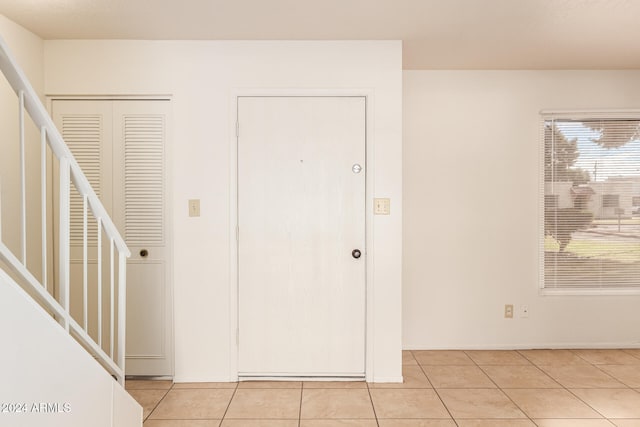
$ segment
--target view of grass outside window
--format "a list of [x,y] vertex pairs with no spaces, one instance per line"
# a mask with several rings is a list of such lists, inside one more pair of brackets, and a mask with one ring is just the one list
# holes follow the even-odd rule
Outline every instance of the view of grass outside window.
[[599,290],[635,289],[640,291],[640,115],[636,118],[566,118],[544,116],[544,231],[542,248],[544,265],[542,287],[548,290]]

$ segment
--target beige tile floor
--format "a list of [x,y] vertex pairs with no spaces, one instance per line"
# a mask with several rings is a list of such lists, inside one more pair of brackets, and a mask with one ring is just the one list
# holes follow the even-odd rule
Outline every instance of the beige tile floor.
[[403,384],[369,384],[362,382],[252,382],[230,383],[173,383],[169,381],[127,381],[126,386],[130,393],[144,408],[145,427],[414,427],[612,427],[640,427],[640,350],[528,350],[524,351],[403,351]]

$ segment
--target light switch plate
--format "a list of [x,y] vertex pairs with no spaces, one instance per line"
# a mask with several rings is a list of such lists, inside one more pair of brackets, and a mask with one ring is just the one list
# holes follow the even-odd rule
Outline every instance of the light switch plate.
[[189,216],[192,217],[199,217],[200,215],[200,200],[198,199],[190,199],[189,202]]
[[388,198],[375,198],[374,201],[374,214],[377,215],[390,215],[390,199]]

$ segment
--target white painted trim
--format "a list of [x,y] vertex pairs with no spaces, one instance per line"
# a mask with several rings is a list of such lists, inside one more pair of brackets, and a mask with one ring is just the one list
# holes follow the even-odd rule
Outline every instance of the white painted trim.
[[234,382],[238,382],[238,360],[239,348],[238,343],[239,311],[238,300],[239,302],[238,287],[238,225],[238,157],[237,153],[238,147],[237,127],[238,119],[238,105],[237,99],[240,92],[235,92],[230,96],[229,113],[229,204],[229,218],[228,216],[229,232],[229,376],[228,381]]
[[365,117],[366,123],[366,163],[367,167],[365,196],[366,198],[366,210],[365,215],[366,231],[365,235],[366,247],[366,339],[365,366],[365,380],[368,382],[376,382],[374,376],[375,358],[374,360],[375,334],[375,303],[374,295],[375,291],[374,272],[374,267],[375,263],[374,256],[374,220],[375,174],[375,134],[374,130],[375,104],[374,90],[363,90],[362,93],[366,94],[366,113]]
[[168,315],[170,315],[171,321],[168,326],[169,328],[171,358],[171,375],[175,376],[176,352],[176,347],[175,328],[176,320],[175,305],[174,248],[175,244],[174,231],[174,223],[175,219],[174,208],[174,169],[173,165],[175,137],[174,136],[174,122],[175,118],[174,109],[174,100],[172,94],[165,97],[159,98],[142,97],[137,99],[166,99],[169,103],[170,117],[165,122],[165,160],[164,164],[165,170],[165,180],[164,184],[165,198],[165,220],[168,227],[165,231],[165,245],[166,253],[165,266],[166,280],[170,281],[165,290],[169,293],[164,296],[169,299]]
[[365,382],[364,376],[333,376],[329,375],[321,376],[272,376],[263,376],[254,375],[250,376],[245,376],[239,379],[240,382],[265,381],[296,381],[319,382],[323,381],[344,382]]
[[541,114],[541,118],[539,121],[538,148],[538,188],[537,201],[538,205],[537,226],[537,233],[538,249],[536,254],[537,258],[537,278],[536,289],[539,296],[545,288],[544,278],[545,266],[544,248],[545,240],[545,219],[544,206],[545,184],[545,145],[544,141],[545,127],[545,116]]
[[[230,381],[229,377],[223,376],[204,376],[199,375],[195,376],[175,376],[172,378],[174,383],[178,384],[183,383],[230,383],[236,381]],[[171,379],[171,377],[153,377],[151,378],[164,379]],[[133,376],[130,378],[134,379],[137,377]],[[149,378],[148,376],[143,378]]]
[[[237,175],[238,167],[236,125],[238,118],[238,97],[247,96],[323,96],[328,97],[351,96],[365,96],[365,124],[366,140],[365,153],[366,157],[365,208],[365,259],[366,263],[365,280],[366,295],[365,308],[366,313],[365,332],[365,380],[369,382],[377,381],[374,377],[374,327],[375,323],[374,312],[374,277],[373,244],[374,240],[373,211],[375,164],[374,149],[375,145],[373,120],[375,101],[374,90],[370,88],[235,88],[230,92],[229,101],[229,223],[229,336],[229,381],[238,381],[238,357],[239,351],[237,339],[239,308],[238,303],[238,245],[236,232],[238,225],[238,180]],[[391,382],[397,382],[399,378],[394,378]]]
[[2,193],[3,195],[2,188],[2,180],[0,176],[0,242],[4,241],[2,239]]
[[540,115],[545,119],[578,119],[576,120],[591,118],[595,119],[606,118],[633,118],[637,119],[640,115],[640,109],[584,109],[582,110],[541,110]]
[[593,119],[640,119],[640,109],[601,109],[599,110],[540,110],[540,124],[538,153],[539,157],[538,176],[539,189],[538,196],[538,264],[539,268],[537,281],[538,295],[542,297],[555,296],[627,296],[640,295],[640,288],[582,288],[576,287],[575,289],[565,288],[556,289],[545,286],[544,279],[545,263],[544,250],[545,230],[544,218],[545,172],[544,155],[545,121],[559,119],[572,119],[576,120]]
[[367,382],[382,383],[398,383],[402,384],[403,382],[403,376],[400,376],[396,377],[375,377],[372,382],[371,380]]
[[604,288],[591,289],[587,288],[569,289],[540,288],[539,295],[544,296],[617,296],[640,295],[640,289],[626,289],[614,288],[610,289]]
[[[173,96],[172,94],[147,94],[149,95],[141,94],[137,95],[127,94],[97,94],[79,95],[57,94],[51,94],[49,93],[45,95],[49,103],[53,100],[168,100],[172,100]],[[50,105],[46,106],[50,108]]]
[[485,350],[523,350],[542,349],[546,350],[575,349],[640,349],[640,342],[632,343],[609,342],[595,343],[573,342],[575,343],[546,343],[526,344],[526,343],[503,345],[479,345],[475,344],[469,345],[458,345],[453,347],[449,346],[417,345],[410,344],[403,346],[403,351],[462,351]]

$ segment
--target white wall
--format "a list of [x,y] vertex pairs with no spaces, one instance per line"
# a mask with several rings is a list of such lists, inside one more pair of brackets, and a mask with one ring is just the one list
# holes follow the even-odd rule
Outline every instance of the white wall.
[[[132,427],[142,425],[142,409],[85,350],[56,323],[53,318],[19,288],[0,266],[0,323],[3,327],[3,349],[0,353],[0,364],[3,368],[2,387],[0,387],[0,403],[22,403],[26,413],[0,413],[0,425],[25,426],[80,426],[91,425]],[[0,75],[0,176],[2,203],[2,241],[16,254],[20,254],[20,168],[18,110],[18,97],[4,78]],[[25,114],[27,181],[27,208],[30,213],[27,218],[27,265],[36,277],[41,278],[40,175],[40,134]],[[39,37],[0,15],[0,35],[4,40],[37,93],[42,96],[44,85],[44,43]],[[49,404],[47,412],[39,412],[42,404]],[[63,413],[49,412],[55,409]]]
[[[403,132],[404,230],[403,254],[403,346],[410,349],[605,346],[640,345],[640,296],[540,296],[538,292],[539,173],[540,111],[544,109],[607,109],[640,107],[640,71],[404,71]],[[503,310],[506,303],[516,304],[516,319],[503,319]],[[529,305],[529,318],[518,318],[518,305]]]
[[[18,98],[4,77],[0,74],[0,178],[2,211],[0,215],[2,222],[2,241],[16,254],[20,253],[20,163],[18,115]],[[27,231],[28,265],[36,277],[41,278],[41,230],[39,213],[41,208],[40,201],[40,169],[39,165],[40,153],[39,133],[30,120],[26,118],[25,125],[26,137],[27,187],[28,191],[27,202],[28,209],[39,215],[28,215]],[[44,79],[44,44],[41,39],[29,31],[0,15],[0,34],[39,95],[43,95]]]
[[[177,381],[223,381],[235,378],[232,363],[230,303],[234,286],[231,274],[230,237],[234,235],[229,211],[232,193],[230,150],[234,149],[233,124],[235,119],[232,98],[235,91],[274,89],[302,90],[307,89],[360,90],[372,95],[369,113],[373,124],[368,146],[373,150],[373,184],[375,197],[391,197],[392,216],[373,218],[369,258],[374,264],[370,267],[371,305],[375,329],[372,345],[375,364],[369,373],[379,380],[400,379],[401,336],[401,224],[402,218],[401,75],[401,46],[399,42],[268,42],[152,41],[46,41],[45,45],[46,91],[47,95],[146,94],[170,94],[173,98],[173,154],[171,160],[174,215],[174,239],[175,338],[176,348],[175,377]],[[200,198],[202,217],[188,218],[187,200]]]
[[90,425],[104,427],[138,427],[142,425],[142,408],[61,326],[6,275],[4,271],[0,270],[0,322],[3,326],[3,349],[0,353],[0,364],[3,368],[0,403],[19,403],[18,409],[0,412],[0,425],[7,426],[34,427],[42,426],[55,427],[81,427]]

